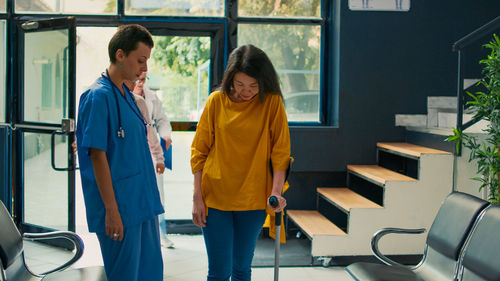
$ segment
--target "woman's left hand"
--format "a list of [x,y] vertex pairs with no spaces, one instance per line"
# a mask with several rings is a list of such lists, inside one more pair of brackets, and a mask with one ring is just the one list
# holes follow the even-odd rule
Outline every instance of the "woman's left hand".
[[[286,204],[286,199],[281,196],[282,195],[274,194],[270,194],[272,195],[268,198],[267,203],[270,209],[271,209],[275,212],[280,212],[286,207],[287,203]],[[269,203],[269,199],[271,196],[275,196],[278,200],[278,206],[274,207],[272,207]]]

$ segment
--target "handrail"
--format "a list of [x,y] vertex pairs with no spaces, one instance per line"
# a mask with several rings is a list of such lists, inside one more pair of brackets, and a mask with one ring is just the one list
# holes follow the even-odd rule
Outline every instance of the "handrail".
[[471,44],[476,41],[483,36],[488,34],[492,32],[496,29],[500,27],[500,16],[496,17],[496,18],[477,29],[460,39],[454,43],[452,49],[453,51],[457,51]]
[[[464,100],[463,96],[464,88],[463,90],[464,85],[463,81],[464,75],[464,54],[463,49],[471,44],[475,42],[484,36],[489,34],[500,28],[500,16],[496,17],[496,18],[470,33],[457,41],[453,45],[452,50],[458,52],[457,91],[457,120],[456,127],[459,131],[463,131],[481,120],[479,119],[473,119],[463,125]],[[460,150],[455,152],[456,155],[461,155]]]

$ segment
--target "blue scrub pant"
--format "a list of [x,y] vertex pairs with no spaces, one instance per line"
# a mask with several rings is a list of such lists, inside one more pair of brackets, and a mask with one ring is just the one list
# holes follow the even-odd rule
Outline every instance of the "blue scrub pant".
[[124,229],[124,238],[121,242],[115,241],[103,233],[96,233],[100,243],[105,269],[108,281],[163,281],[163,265],[159,235],[158,221],[156,217],[154,218]]
[[222,211],[215,209],[209,208],[207,218],[206,227],[202,228],[208,257],[208,261],[209,267],[207,281],[226,281],[231,279],[233,281],[251,281],[251,265],[257,240],[264,223],[266,216],[265,210],[240,211]]

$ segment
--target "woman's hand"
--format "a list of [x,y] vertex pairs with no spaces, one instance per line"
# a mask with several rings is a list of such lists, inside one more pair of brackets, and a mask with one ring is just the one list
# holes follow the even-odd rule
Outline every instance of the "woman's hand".
[[124,236],[123,223],[122,224],[121,216],[118,210],[119,209],[106,209],[105,221],[106,229],[106,235],[108,236],[112,239],[116,241],[117,240],[121,242],[122,241]]
[[165,169],[165,167],[164,163],[156,163],[156,173],[159,174],[163,174]]
[[[271,195],[267,200],[267,204],[271,210],[272,209],[275,212],[280,212],[286,207],[287,203],[286,204],[286,199],[281,196],[282,195],[276,194],[271,194]],[[269,199],[271,196],[275,196],[276,197],[278,201],[278,205],[276,207],[272,207],[269,203]]]
[[198,197],[195,193],[193,200],[193,208],[192,213],[193,223],[198,226],[201,227],[206,227],[206,206],[202,197],[200,193]]

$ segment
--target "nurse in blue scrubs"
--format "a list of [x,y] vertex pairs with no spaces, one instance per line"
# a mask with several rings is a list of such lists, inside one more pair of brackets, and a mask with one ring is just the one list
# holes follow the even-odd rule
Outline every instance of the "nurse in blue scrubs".
[[130,91],[123,83],[124,80],[135,81],[142,73],[147,71],[147,62],[154,44],[150,33],[142,26],[133,24],[121,26],[109,42],[108,50],[111,63],[109,67],[80,98],[78,120],[76,133],[83,192],[85,201],[89,231],[96,233],[100,243],[106,274],[109,281],[145,281],[163,281],[163,268],[157,216],[163,212],[156,182],[155,169],[144,169],[144,167],[153,167],[146,135],[146,125]]

